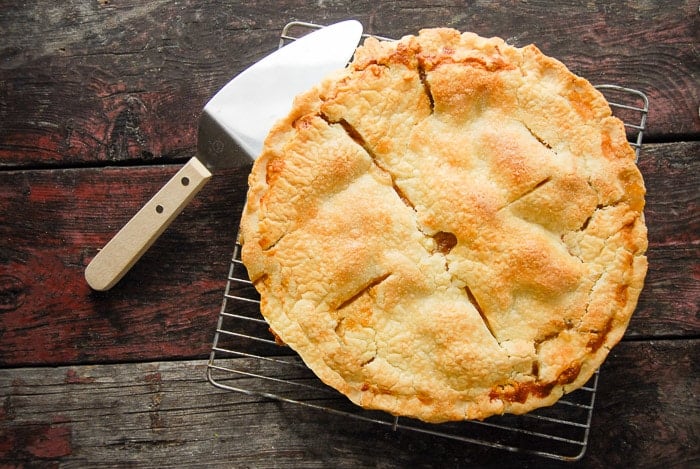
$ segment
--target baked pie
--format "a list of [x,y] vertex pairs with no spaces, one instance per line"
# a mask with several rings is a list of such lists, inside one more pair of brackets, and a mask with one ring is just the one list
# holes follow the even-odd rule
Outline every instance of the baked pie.
[[645,187],[621,121],[612,115],[606,100],[590,83],[532,45],[519,49],[499,40],[437,27],[394,41],[365,40],[350,65],[298,97],[289,115],[274,126],[250,174],[248,199],[241,221],[242,259],[261,298],[261,311],[276,336],[297,352],[318,377],[360,406],[433,422],[482,418],[501,413],[522,413],[555,403],[563,394],[583,386],[621,338],[636,305],[647,269],[647,239],[643,214]]

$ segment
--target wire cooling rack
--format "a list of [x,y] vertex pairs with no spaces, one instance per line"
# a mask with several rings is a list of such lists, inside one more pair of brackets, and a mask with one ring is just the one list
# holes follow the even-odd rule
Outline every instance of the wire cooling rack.
[[[276,343],[259,311],[259,296],[248,277],[240,258],[240,245],[236,242],[207,369],[207,378],[215,386],[223,389],[271,399],[343,416],[349,419],[384,425],[396,430],[420,432],[478,445],[514,452],[522,452],[563,461],[576,461],[584,455],[589,437],[598,381],[598,372],[581,388],[565,396],[553,406],[539,409],[524,415],[507,415],[491,417],[483,421],[452,422],[441,424],[427,424],[417,420],[361,409],[339,393],[321,382],[292,350]],[[614,114],[624,120],[630,142],[639,158],[649,105],[645,95],[639,91],[615,85],[601,85],[597,87],[608,99]],[[287,25],[281,33],[280,46],[320,26],[308,23],[295,22]]]

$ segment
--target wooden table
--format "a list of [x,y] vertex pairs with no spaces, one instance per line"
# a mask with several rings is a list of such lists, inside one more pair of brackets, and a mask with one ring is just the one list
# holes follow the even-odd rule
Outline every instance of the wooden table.
[[116,466],[337,467],[490,466],[539,467],[551,461],[365,423],[215,388],[205,380],[206,363],[221,301],[245,186],[246,167],[220,172],[116,288],[102,294],[90,290],[82,277],[87,263],[106,242],[195,151],[197,118],[204,103],[229,79],[276,47],[278,34],[288,20],[306,20],[324,24],[347,18],[360,19],[367,32],[396,38],[429,26],[447,26],[505,38],[517,46],[532,42],[594,83],[614,83],[644,91],[651,103],[640,166],[646,180],[650,270],[640,302],[625,337],[602,368],[587,453],[577,465],[589,467],[697,467],[700,463],[699,361],[700,239],[700,115],[700,15],[696,1],[487,2],[424,1],[297,1],[262,2],[166,0],[5,1],[0,8],[0,372],[0,467],[112,465]]

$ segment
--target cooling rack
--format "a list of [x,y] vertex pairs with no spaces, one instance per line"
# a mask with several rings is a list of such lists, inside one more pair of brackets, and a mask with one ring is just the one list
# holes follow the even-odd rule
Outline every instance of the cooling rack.
[[[556,405],[540,409],[521,416],[509,415],[491,417],[483,421],[452,422],[441,424],[427,424],[417,420],[361,409],[339,393],[321,382],[292,350],[276,343],[259,311],[259,296],[248,277],[240,258],[240,245],[236,243],[234,249],[207,369],[207,377],[211,384],[219,388],[275,400],[342,416],[350,420],[369,422],[387,426],[396,431],[413,431],[512,452],[522,452],[563,461],[576,461],[584,455],[587,446],[599,377],[598,372],[581,388],[563,397]],[[647,97],[640,91],[615,85],[598,85],[598,89],[607,97],[614,114],[624,120],[630,142],[639,158],[649,105]],[[281,46],[320,26],[302,22],[292,22],[284,28],[280,37]]]

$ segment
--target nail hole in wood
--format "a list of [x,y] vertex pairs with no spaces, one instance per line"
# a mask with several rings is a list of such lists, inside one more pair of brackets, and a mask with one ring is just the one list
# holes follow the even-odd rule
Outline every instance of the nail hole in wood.
[[188,186],[190,182],[189,178],[187,177],[182,177],[181,182],[183,186]]
[[157,205],[155,208],[157,213],[162,214],[164,210],[164,207],[161,205]]

